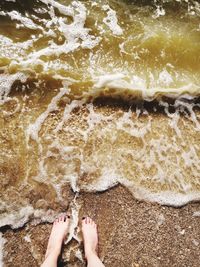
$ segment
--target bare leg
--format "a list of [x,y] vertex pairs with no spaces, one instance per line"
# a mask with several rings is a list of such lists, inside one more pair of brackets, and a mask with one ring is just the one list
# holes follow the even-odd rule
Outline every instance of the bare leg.
[[68,231],[69,225],[69,220],[70,216],[62,216],[55,220],[55,221],[53,225],[50,237],[48,243],[46,254],[45,256],[45,260],[41,266],[42,267],[57,267],[57,263],[59,255],[60,255],[62,244],[66,235]]
[[82,228],[84,244],[85,255],[87,262],[87,267],[105,267],[104,265],[99,258],[96,251],[98,243],[98,239],[97,226],[91,218],[87,217],[82,219]]

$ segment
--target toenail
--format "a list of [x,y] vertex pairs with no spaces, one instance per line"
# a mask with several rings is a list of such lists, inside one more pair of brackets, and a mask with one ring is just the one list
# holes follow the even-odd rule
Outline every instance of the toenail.
[[86,217],[82,217],[82,220],[86,219],[84,218]]
[[68,218],[71,218],[69,217],[71,216],[67,215]]

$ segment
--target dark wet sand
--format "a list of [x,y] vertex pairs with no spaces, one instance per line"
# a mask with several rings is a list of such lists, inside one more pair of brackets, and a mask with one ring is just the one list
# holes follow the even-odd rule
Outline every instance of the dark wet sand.
[[[200,211],[200,203],[189,204],[181,208],[164,207],[156,204],[141,202],[134,199],[129,191],[121,186],[118,186],[108,191],[94,194],[88,193],[83,193],[79,195],[78,202],[81,206],[79,217],[81,221],[82,215],[89,215],[96,221],[99,227],[99,254],[106,267],[141,267],[146,266],[151,267],[166,267],[171,266],[186,267],[199,267],[200,253],[200,217],[193,216],[194,212]],[[6,267],[29,266],[33,267],[40,266],[43,259],[49,235],[51,228],[51,224],[43,224],[35,226],[28,224],[23,228],[15,231],[9,229],[5,230],[4,236],[7,240],[4,249],[4,262]],[[77,241],[73,240],[64,248],[61,266],[66,266],[73,267],[84,266],[86,265],[76,258],[74,251],[79,247],[83,249],[82,244],[79,245]],[[28,235],[30,237],[31,243],[26,240],[23,238]],[[72,248],[71,257],[66,253]]]

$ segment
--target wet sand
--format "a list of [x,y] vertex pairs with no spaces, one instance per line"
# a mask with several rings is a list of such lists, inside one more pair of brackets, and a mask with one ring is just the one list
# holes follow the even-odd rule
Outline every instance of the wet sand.
[[[200,7],[197,1],[190,0],[136,1],[90,1],[9,0],[0,2],[0,85],[1,89],[0,98],[1,111],[0,116],[0,226],[0,267],[1,265],[1,230],[6,241],[3,249],[5,266],[40,266],[43,260],[51,227],[50,223],[58,213],[77,210],[80,220],[83,215],[89,215],[98,223],[100,236],[99,253],[106,266],[130,267],[153,266],[199,266],[200,229],[199,225],[200,213],[200,204],[189,204],[181,208],[173,208],[145,202],[144,200],[175,206],[180,206],[193,200],[200,200],[199,160],[200,156],[200,100],[191,96],[199,97],[200,69],[199,23]],[[86,266],[83,257],[83,246],[76,235],[64,248],[62,262],[64,266]],[[91,100],[104,97],[103,101],[94,104]],[[123,184],[113,188],[107,189],[118,183]],[[75,192],[81,190],[75,201]],[[76,202],[80,210],[73,209]],[[157,103],[149,102],[156,97]],[[106,189],[104,193],[96,193]],[[73,215],[73,223],[77,217]]]
[[[200,203],[189,204],[181,208],[174,208],[135,200],[130,192],[120,185],[103,193],[80,193],[77,202],[81,207],[79,215],[79,220],[84,215],[91,216],[97,223],[99,227],[99,254],[106,267],[134,267],[153,266],[163,267],[167,266],[194,267],[199,267],[200,249],[200,217],[197,216],[200,209]],[[17,266],[30,266],[35,267],[40,265],[43,259],[49,235],[51,228],[51,224],[42,224],[35,226],[28,223],[22,228],[14,231],[9,229],[4,229],[4,237],[7,241],[4,247],[4,262],[6,267]],[[78,243],[74,238],[69,244],[64,246],[64,250],[62,254],[61,266],[67,266],[71,267],[80,266],[85,266],[86,263],[77,258],[81,255],[75,253],[80,249],[81,253],[83,252],[82,242]],[[66,203],[66,207],[63,206],[61,211],[67,210],[70,203]]]

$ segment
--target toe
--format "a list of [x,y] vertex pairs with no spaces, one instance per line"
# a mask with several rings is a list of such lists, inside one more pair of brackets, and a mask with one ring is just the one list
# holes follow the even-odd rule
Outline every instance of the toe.
[[67,214],[64,218],[64,220],[65,224],[69,225],[70,220],[70,216],[68,215]]
[[86,223],[86,217],[83,217],[82,220],[82,225],[85,225]]
[[92,218],[88,218],[90,219],[90,223],[92,226],[94,222],[93,222]]
[[59,219],[60,222],[64,221],[64,216],[60,216]]

